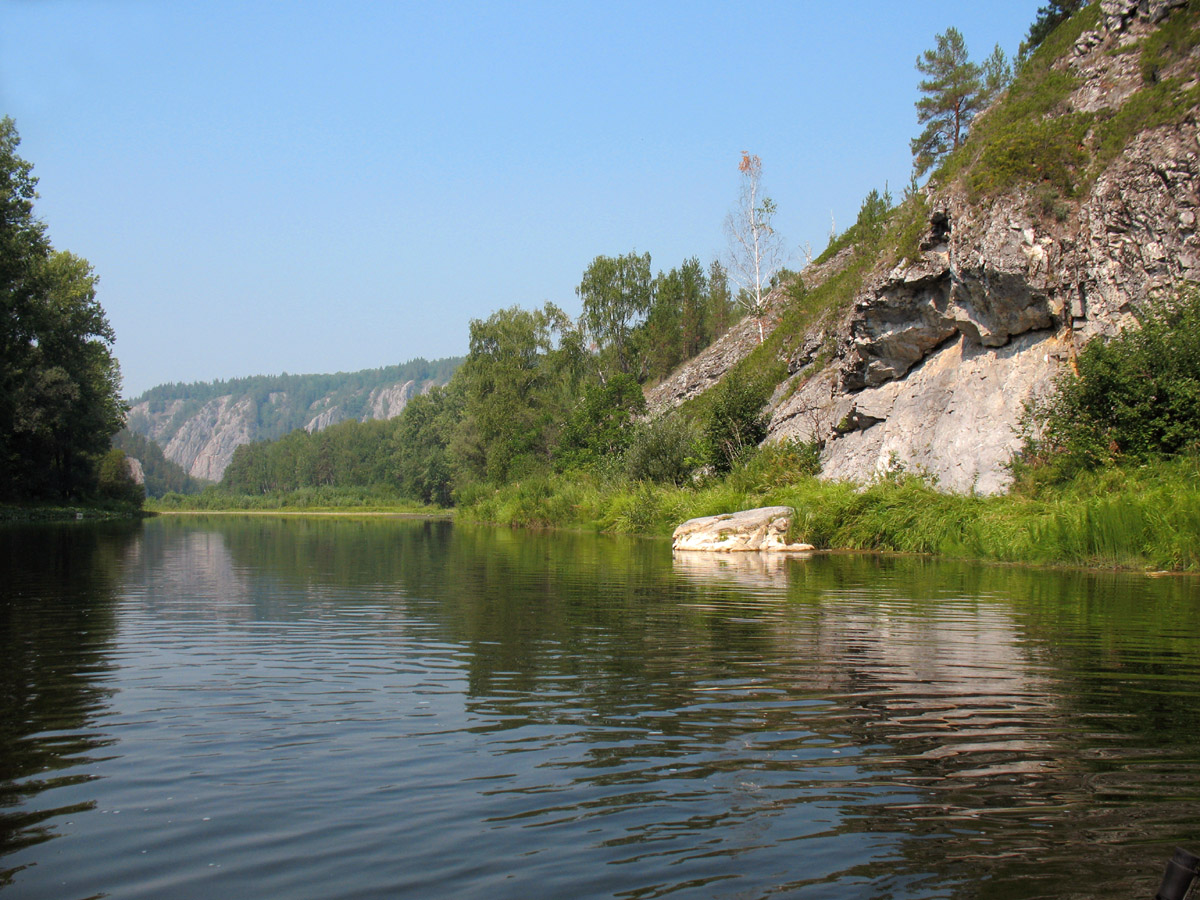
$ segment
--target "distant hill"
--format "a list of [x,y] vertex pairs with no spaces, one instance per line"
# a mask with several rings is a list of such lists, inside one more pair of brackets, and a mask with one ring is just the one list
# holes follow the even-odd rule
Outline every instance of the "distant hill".
[[155,387],[131,401],[127,422],[128,431],[149,439],[161,448],[166,458],[178,464],[190,477],[214,481],[221,478],[237,446],[256,441],[276,439],[299,428],[318,431],[345,420],[389,419],[399,414],[411,397],[447,382],[463,359],[451,358],[429,361],[419,358],[400,365],[348,373],[300,375],[257,376],[211,382],[166,384]]

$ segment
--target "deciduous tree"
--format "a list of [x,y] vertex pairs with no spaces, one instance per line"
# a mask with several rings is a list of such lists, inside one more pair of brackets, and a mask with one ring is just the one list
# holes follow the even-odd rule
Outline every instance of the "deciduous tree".
[[594,341],[608,370],[629,373],[634,371],[633,349],[629,338],[633,327],[649,312],[653,297],[650,254],[631,253],[616,257],[597,256],[586,270],[576,291],[583,304],[583,321],[589,335]]
[[123,418],[118,365],[111,352],[113,333],[96,298],[96,278],[87,261],[66,252],[55,252],[33,210],[36,184],[31,165],[16,154],[19,138],[11,118],[0,119],[0,496],[14,499],[82,496],[96,492],[99,464]]
[[765,298],[770,281],[782,262],[782,240],[771,225],[776,209],[775,203],[762,192],[762,165],[759,157],[744,151],[739,166],[741,179],[738,203],[726,219],[726,230],[730,247],[730,273],[739,288],[737,302],[757,321],[760,343],[764,340]]

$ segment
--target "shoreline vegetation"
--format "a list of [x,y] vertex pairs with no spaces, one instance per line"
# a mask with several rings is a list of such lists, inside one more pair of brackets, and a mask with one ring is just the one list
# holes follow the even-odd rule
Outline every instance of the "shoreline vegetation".
[[665,538],[686,519],[768,505],[792,506],[796,512],[789,541],[813,543],[819,550],[896,552],[992,562],[1165,572],[1200,572],[1200,456],[1184,456],[1082,473],[1053,487],[1021,483],[1009,494],[993,496],[947,494],[922,474],[894,471],[865,486],[820,480],[809,473],[803,447],[770,444],[744,456],[727,475],[678,485],[631,480],[596,469],[536,476],[497,487],[476,485],[453,511],[361,497],[337,506],[331,491],[319,500],[307,492],[240,498],[210,490],[203,494],[147,503],[149,512],[239,514],[453,516],[457,521],[517,527],[577,529]]

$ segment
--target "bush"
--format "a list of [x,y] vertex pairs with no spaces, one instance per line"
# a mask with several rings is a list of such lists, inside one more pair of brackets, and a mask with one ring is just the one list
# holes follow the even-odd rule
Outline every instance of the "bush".
[[769,392],[769,381],[750,382],[743,379],[727,377],[711,390],[712,400],[703,428],[708,447],[709,460],[718,472],[728,472],[746,450],[757,447],[767,434],[768,421],[763,411]]
[[135,507],[141,507],[145,497],[145,492],[142,486],[134,480],[126,454],[121,449],[113,448],[100,460],[97,476],[99,492],[102,498]]
[[698,428],[682,417],[677,415],[642,423],[636,426],[624,455],[625,475],[635,481],[648,481],[678,484],[684,483],[698,465],[702,443]]
[[1140,327],[1127,329],[1113,338],[1096,338],[1078,355],[1078,371],[1062,375],[1051,398],[1027,408],[1023,421],[1024,443],[1016,468],[1049,466],[1055,480],[1125,459],[1136,461],[1200,451],[1200,291],[1193,288],[1172,300],[1155,302],[1140,317]]

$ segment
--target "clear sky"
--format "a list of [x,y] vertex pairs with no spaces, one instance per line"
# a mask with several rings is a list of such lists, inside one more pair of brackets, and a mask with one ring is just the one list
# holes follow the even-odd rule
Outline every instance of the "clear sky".
[[325,2],[101,0],[0,0],[0,114],[12,115],[40,183],[38,209],[56,246],[88,258],[100,277],[100,299],[114,327],[128,397],[162,382],[208,380],[259,374],[347,371],[466,353],[469,321],[506,306],[553,302],[577,315],[576,284],[594,256],[650,251],[655,269],[669,269],[693,254],[706,263],[727,247],[721,225],[736,196],[740,151],[761,156],[765,189],[778,205],[776,224],[798,269],[805,241],[818,253],[827,243],[832,217],[840,231],[852,223],[864,194],[888,181],[898,197],[910,173],[909,139],[915,134],[916,58],[949,25],[963,32],[973,59],[981,61],[998,42],[1011,57],[1044,0],[777,2]]

